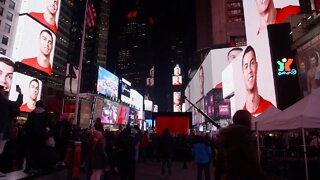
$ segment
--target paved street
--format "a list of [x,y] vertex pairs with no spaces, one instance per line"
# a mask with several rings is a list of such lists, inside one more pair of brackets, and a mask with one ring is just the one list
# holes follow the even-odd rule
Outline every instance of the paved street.
[[[188,166],[187,170],[182,168],[182,163],[180,162],[173,162],[172,169],[172,176],[169,178],[163,178],[159,175],[161,175],[161,163],[156,161],[157,160],[150,160],[146,162],[138,162],[136,172],[136,180],[161,180],[165,179],[178,180],[195,180],[197,172],[196,171],[196,166],[195,162],[188,162]],[[114,180],[120,180],[120,176],[113,176],[109,179]],[[211,179],[213,179],[213,170],[211,165],[210,169],[211,173]],[[203,174],[203,178],[204,180],[204,176]]]

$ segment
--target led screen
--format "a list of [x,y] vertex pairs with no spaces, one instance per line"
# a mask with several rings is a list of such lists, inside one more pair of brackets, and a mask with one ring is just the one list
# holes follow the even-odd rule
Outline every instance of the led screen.
[[145,111],[152,111],[153,107],[153,102],[149,100],[144,100],[144,105],[145,109],[144,107]]
[[245,18],[245,22],[247,42],[250,44],[258,38],[265,31],[268,24],[277,24],[282,23],[291,15],[300,13],[299,0],[267,0],[263,1],[259,0],[250,0],[248,1],[243,1],[244,14]]
[[130,109],[129,107],[123,105],[119,105],[118,108],[117,124],[128,124]]
[[172,85],[176,86],[181,85],[182,85],[182,76],[175,75],[173,76],[172,77]]
[[61,0],[21,0],[20,16],[28,14],[28,16],[32,17],[36,22],[50,29],[50,30],[56,34],[57,33],[58,19],[59,17]]
[[101,122],[107,124],[116,124],[118,119],[117,117],[118,115],[118,104],[115,102],[105,99],[104,100],[104,105],[102,109]]
[[[229,48],[215,49],[211,50],[201,65],[192,79],[187,86],[185,92],[185,96],[194,104],[202,98],[213,88],[222,88],[222,72],[228,65],[230,63],[239,55],[243,48],[244,47],[238,47],[236,48]],[[186,101],[186,110],[189,110],[191,108],[190,104]]]
[[309,94],[313,94],[320,95],[320,35],[318,35],[312,39],[308,42],[297,49],[297,55],[296,55],[298,63],[300,80],[300,85],[302,89],[304,96],[308,95]]
[[21,107],[20,105],[20,110],[23,112],[30,112],[34,110],[35,108],[36,101],[40,100],[41,95],[42,85],[42,81],[33,77],[25,75],[20,73],[14,72],[13,74],[12,85],[9,96],[10,101],[11,100],[15,102],[18,97],[18,93],[16,91],[17,86],[21,87],[21,92],[23,95],[23,103]]
[[66,69],[66,74],[64,90],[65,94],[71,95],[73,94],[74,96],[77,92],[77,88],[79,71],[78,67],[68,63]]
[[1,54],[0,55],[0,79],[1,77],[0,85],[3,86],[5,91],[9,93],[11,88],[12,82],[13,81],[12,78],[14,70],[15,65],[13,60],[12,60],[8,57]]
[[52,31],[38,23],[28,16],[20,16],[17,27],[16,37],[14,43],[12,54],[12,58],[17,61],[41,71],[49,75],[53,74],[52,73],[52,69],[54,52],[55,47],[56,37]]
[[181,92],[173,92],[173,112],[181,112]]
[[98,73],[98,78],[97,89],[98,93],[118,99],[118,83],[119,81],[118,77],[113,74],[105,69],[103,67],[99,66]]
[[132,105],[135,106],[135,107],[138,112],[138,119],[143,119],[143,106],[144,100],[143,102],[143,97],[140,93],[133,89],[131,89],[130,92],[130,97]]
[[149,87],[153,87],[154,85],[154,66],[151,66],[153,67],[149,70],[149,74],[146,80],[146,85]]
[[125,79],[123,77],[121,80],[121,101],[125,102],[130,104],[130,95],[131,83]]

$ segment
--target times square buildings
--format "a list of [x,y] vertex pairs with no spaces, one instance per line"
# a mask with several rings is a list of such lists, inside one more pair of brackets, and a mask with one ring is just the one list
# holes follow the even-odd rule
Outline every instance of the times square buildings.
[[[170,48],[166,62],[169,68],[167,74],[168,82],[156,78],[161,74],[159,61],[156,56],[156,46],[152,42],[158,15],[144,9],[149,7],[144,5],[145,1],[137,1],[140,3],[128,3],[128,8],[122,11],[122,24],[116,37],[110,37],[109,32],[112,8],[110,0],[98,0],[93,2],[97,15],[97,25],[87,30],[86,35],[81,86],[81,92],[96,93],[97,66],[102,66],[120,77],[124,77],[132,82],[134,88],[157,104],[162,104],[154,96],[161,96],[165,101],[171,103],[160,106],[160,111],[172,111],[173,103],[173,93],[177,87],[171,86],[171,76],[176,63],[180,65],[183,72],[183,84],[179,90],[183,92],[189,81],[194,75],[202,62],[211,49],[233,46],[241,46],[246,45],[246,38],[244,21],[243,4],[242,0],[212,0],[189,2],[189,6],[193,6],[188,13],[193,14],[194,26],[196,37],[193,42],[194,48],[189,49],[182,45],[191,39],[186,39],[177,33],[170,37],[171,41],[167,44]],[[64,80],[66,76],[66,63],[77,65],[79,61],[83,18],[85,6],[85,1],[62,0],[60,8],[59,21],[52,67],[52,76],[40,76],[34,69],[22,66],[18,71],[37,77],[43,81],[42,98],[55,103],[62,106],[62,101],[56,101],[64,98]],[[313,18],[315,13],[319,13],[317,7],[311,13],[313,6],[306,1],[300,1],[301,13],[287,20],[291,25],[293,40],[292,51],[302,51],[301,46],[315,37],[319,27],[317,18]],[[11,57],[16,31],[17,21],[19,14],[18,10],[21,5],[21,1],[9,0],[4,0],[0,2],[1,26],[1,54]],[[146,81],[154,67],[154,86],[148,85]],[[170,87],[165,96],[159,95],[159,90],[163,84]],[[54,108],[50,111],[60,112],[60,108]],[[114,45],[114,41],[120,41]],[[188,3],[179,2],[183,5]],[[165,106],[170,108],[161,109]],[[313,14],[312,18],[308,17]]]

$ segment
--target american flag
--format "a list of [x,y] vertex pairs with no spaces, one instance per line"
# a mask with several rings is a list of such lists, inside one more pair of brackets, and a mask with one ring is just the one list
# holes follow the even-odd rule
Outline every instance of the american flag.
[[96,25],[96,14],[94,6],[91,0],[89,0],[88,5],[87,3],[86,14],[86,27],[89,28],[90,28]]

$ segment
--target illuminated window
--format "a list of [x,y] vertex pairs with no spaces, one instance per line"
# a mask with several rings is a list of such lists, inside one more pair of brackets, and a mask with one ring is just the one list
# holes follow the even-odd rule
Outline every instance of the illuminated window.
[[10,25],[6,23],[4,28],[4,32],[9,33],[10,33],[11,27]]
[[2,40],[2,44],[7,45],[9,40],[10,39],[6,36],[3,36]]
[[9,9],[10,9],[14,10],[15,6],[15,2],[14,2],[11,0],[10,0],[9,5]]
[[13,14],[10,12],[8,12],[7,15],[7,20],[12,21],[13,17]]

